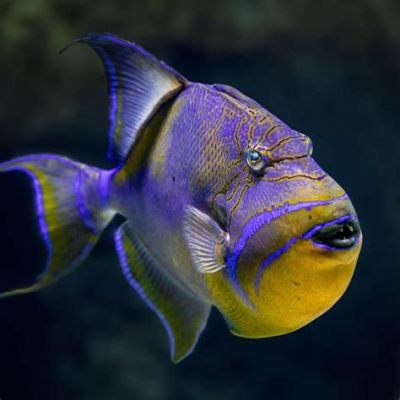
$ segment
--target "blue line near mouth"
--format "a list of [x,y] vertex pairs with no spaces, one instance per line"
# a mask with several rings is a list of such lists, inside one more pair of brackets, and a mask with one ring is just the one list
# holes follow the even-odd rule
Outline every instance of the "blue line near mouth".
[[[319,232],[323,229],[331,227],[337,225],[344,224],[348,222],[356,222],[354,215],[346,215],[339,218],[326,222],[317,225],[312,228],[299,237],[292,238],[281,247],[276,250],[268,255],[261,264],[255,278],[254,283],[257,294],[258,294],[261,278],[263,273],[266,269],[269,266],[283,254],[288,250],[298,241],[302,239],[311,239]],[[344,250],[351,247],[358,242],[359,234],[358,237],[352,244],[352,246],[347,246],[346,248],[341,248],[329,246],[325,245],[325,244],[313,242],[314,245],[328,251]]]
[[241,287],[237,275],[237,263],[249,239],[255,235],[265,224],[268,224],[284,215],[305,209],[310,210],[314,207],[329,205],[337,201],[347,200],[349,198],[345,193],[344,195],[327,200],[309,201],[296,203],[294,204],[286,203],[280,207],[275,208],[258,214],[250,218],[248,222],[244,226],[242,235],[236,242],[234,247],[228,259],[228,271],[230,279],[240,295],[245,301],[249,301],[247,296]]

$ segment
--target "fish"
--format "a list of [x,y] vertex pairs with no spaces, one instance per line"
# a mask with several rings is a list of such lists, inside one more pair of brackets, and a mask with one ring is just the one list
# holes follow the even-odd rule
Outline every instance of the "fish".
[[108,83],[109,111],[109,157],[114,168],[103,169],[81,163],[59,155],[39,154],[24,156],[0,163],[0,172],[21,171],[30,177],[34,190],[38,230],[47,250],[47,260],[33,284],[4,291],[0,297],[29,293],[50,285],[72,271],[87,258],[103,231],[117,215],[124,217],[115,232],[115,245],[122,271],[129,284],[160,319],[169,337],[171,357],[174,362],[182,360],[193,351],[206,325],[212,306],[221,313],[232,334],[246,338],[266,338],[293,332],[313,321],[333,306],[346,290],[353,275],[362,244],[361,228],[354,208],[345,190],[314,161],[312,139],[290,127],[254,100],[229,85],[191,82],[165,62],[158,59],[137,44],[107,33],[85,35],[73,41],[64,50],[75,44],[86,44],[100,57]]

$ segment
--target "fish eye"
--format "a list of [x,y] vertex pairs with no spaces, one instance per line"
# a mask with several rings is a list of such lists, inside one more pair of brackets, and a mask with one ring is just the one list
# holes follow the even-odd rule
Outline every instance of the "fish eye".
[[255,150],[249,150],[247,153],[246,161],[251,170],[257,173],[258,173],[262,172],[267,165],[267,160],[263,157],[259,151]]

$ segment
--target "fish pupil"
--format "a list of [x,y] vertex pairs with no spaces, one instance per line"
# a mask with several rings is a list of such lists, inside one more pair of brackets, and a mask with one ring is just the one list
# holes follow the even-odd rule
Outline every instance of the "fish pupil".
[[266,161],[258,151],[254,150],[249,150],[247,154],[247,162],[249,166],[253,171],[254,172],[259,174],[264,168],[267,164]]
[[249,153],[249,157],[252,162],[256,162],[260,160],[261,158],[260,154],[256,151],[252,151]]

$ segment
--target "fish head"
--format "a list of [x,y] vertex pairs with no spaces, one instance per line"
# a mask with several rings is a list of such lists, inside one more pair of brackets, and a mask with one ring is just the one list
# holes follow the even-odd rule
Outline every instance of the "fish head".
[[234,334],[245,337],[266,337],[284,334],[296,330],[317,318],[336,303],[348,286],[353,274],[361,247],[362,236],[355,210],[349,198],[341,186],[322,170],[312,157],[312,143],[308,137],[291,129],[282,123],[269,136],[251,138],[242,150],[243,171],[231,184],[226,199],[227,230],[230,237],[230,244],[226,258],[225,278],[228,283],[226,290],[241,300],[237,303],[223,300],[222,310]]

